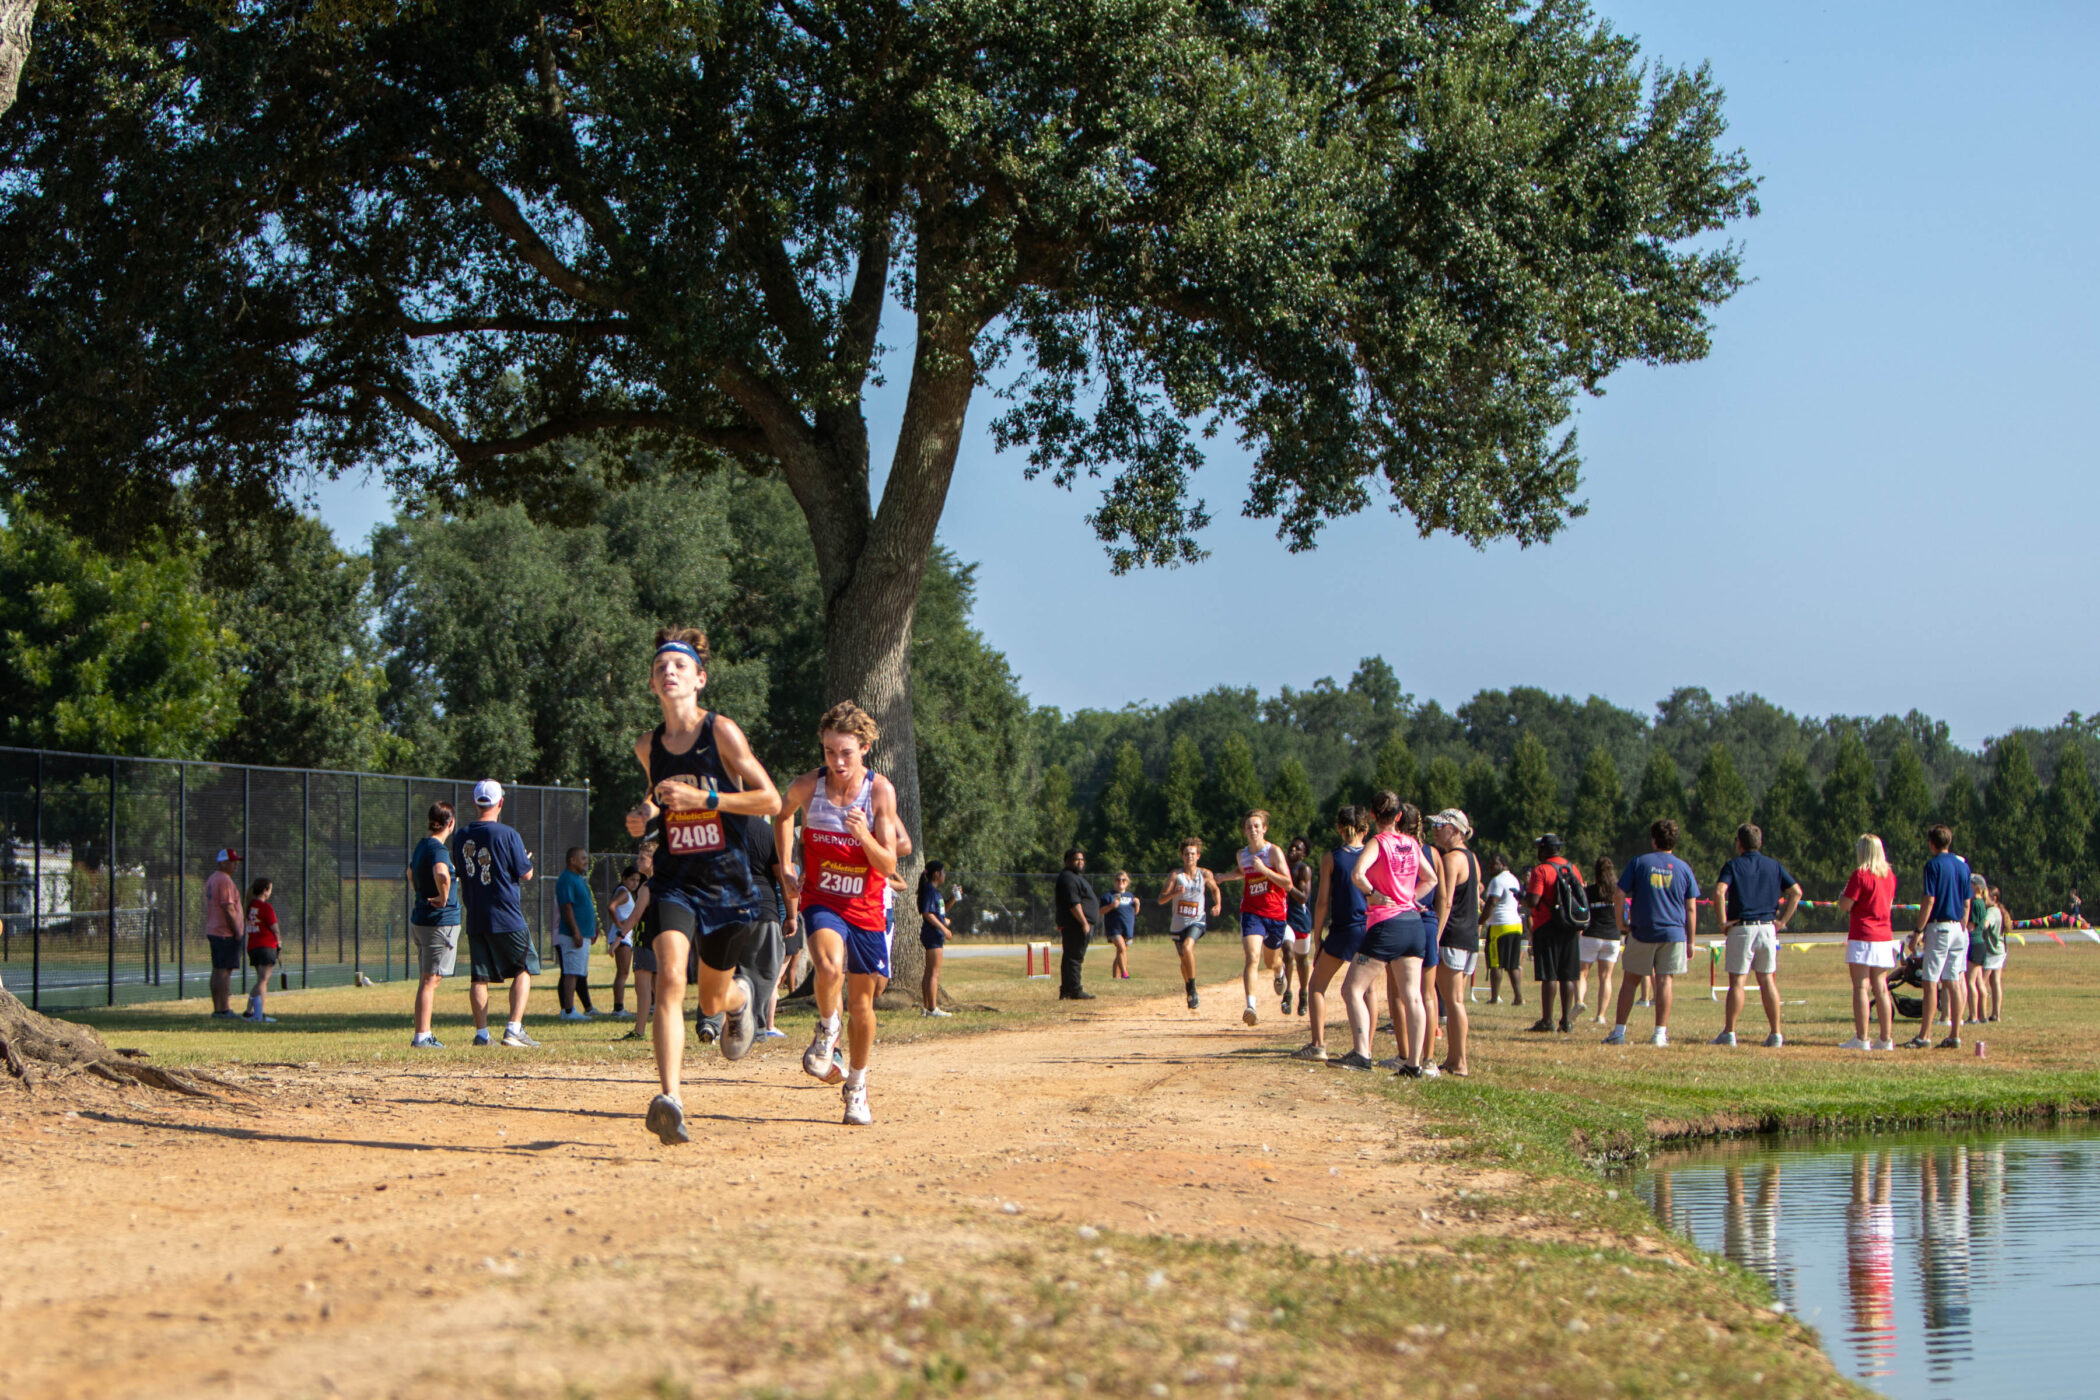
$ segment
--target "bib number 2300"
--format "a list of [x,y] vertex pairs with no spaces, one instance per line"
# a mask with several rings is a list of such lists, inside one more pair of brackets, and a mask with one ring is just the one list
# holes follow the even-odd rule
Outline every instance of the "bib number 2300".
[[666,825],[666,844],[671,853],[681,855],[723,850],[724,840],[722,823],[714,813],[696,816],[678,813],[671,815]]
[[818,891],[848,897],[860,896],[865,887],[866,876],[859,873],[846,873],[830,870],[819,871],[817,886]]

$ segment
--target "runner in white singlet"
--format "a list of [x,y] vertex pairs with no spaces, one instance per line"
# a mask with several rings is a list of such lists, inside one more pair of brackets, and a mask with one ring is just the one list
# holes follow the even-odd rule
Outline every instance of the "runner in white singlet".
[[1174,940],[1184,981],[1187,1006],[1193,1010],[1200,1006],[1194,975],[1194,947],[1205,931],[1205,904],[1208,899],[1211,916],[1222,912],[1222,893],[1212,872],[1198,865],[1203,848],[1200,839],[1190,837],[1181,842],[1182,869],[1168,876],[1159,896],[1160,902],[1170,907],[1170,935]]

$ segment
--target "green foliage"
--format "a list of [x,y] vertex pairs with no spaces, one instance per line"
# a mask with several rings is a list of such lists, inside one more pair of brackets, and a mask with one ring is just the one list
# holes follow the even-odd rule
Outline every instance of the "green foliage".
[[1372,773],[1374,789],[1396,792],[1403,801],[1419,802],[1419,794],[1417,790],[1418,772],[1415,757],[1403,734],[1396,729],[1386,737],[1376,752]]
[[2088,841],[2100,814],[2100,797],[2096,795],[2082,746],[2070,745],[2058,756],[2044,805],[2045,854],[2050,864],[2050,876],[2057,885],[2050,894],[2066,893],[2084,879],[2088,867]]
[[1182,734],[1174,740],[1161,793],[1163,816],[1162,833],[1150,864],[1159,871],[1180,867],[1178,848],[1181,842],[1191,837],[1205,839],[1202,800],[1208,782],[1203,756],[1192,738]]
[[1520,849],[1539,835],[1549,832],[1561,834],[1567,813],[1559,799],[1559,787],[1543,742],[1527,731],[1518,737],[1501,793],[1501,806],[1509,840]]
[[1227,735],[1218,753],[1205,800],[1205,839],[1213,849],[1236,849],[1241,842],[1242,822],[1247,811],[1265,806],[1265,796],[1256,771],[1251,747],[1244,735],[1237,732]]
[[1841,739],[1835,763],[1822,788],[1815,818],[1813,858],[1801,863],[1827,882],[1833,880],[1850,865],[1858,836],[1872,829],[1877,792],[1873,766],[1861,739],[1848,731]]
[[1157,820],[1152,810],[1155,796],[1143,770],[1142,758],[1136,744],[1127,742],[1121,746],[1109,781],[1089,810],[1086,823],[1086,842],[1091,857],[1104,871],[1119,867],[1134,870],[1142,868],[1142,858],[1149,850]]
[[[1949,782],[1942,790],[1937,806],[1937,821],[1948,826],[1953,831],[1956,850],[1980,850],[1983,831],[1983,804],[1975,783],[1966,777],[1959,777]],[[1986,871],[1987,876],[1999,883],[1998,872]],[[2008,887],[2005,892],[2009,900],[2012,893]]]
[[387,731],[381,712],[385,677],[371,625],[370,559],[341,551],[324,525],[306,516],[273,514],[233,527],[214,540],[204,559],[204,577],[238,643],[236,664],[245,676],[238,722],[214,747],[212,756],[226,762],[391,772],[410,761],[410,748]]
[[1803,753],[1798,749],[1789,749],[1780,759],[1773,779],[1756,808],[1754,819],[1763,831],[1765,851],[1789,866],[1803,883],[1823,878],[1822,870],[1833,865],[1849,870],[1852,864],[1850,847],[1838,854],[1822,854],[1815,848],[1813,835],[1817,797]]
[[1685,857],[1702,872],[1716,871],[1733,853],[1735,836],[1738,826],[1751,820],[1752,802],[1749,790],[1738,773],[1727,746],[1717,743],[1709,747],[1694,782],[1687,826],[1691,849]]
[[240,643],[203,587],[194,542],[150,542],[121,560],[100,554],[86,541],[15,500],[0,531],[0,735],[11,745],[154,757],[203,757],[237,723],[243,684]]
[[1314,795],[1303,765],[1294,757],[1287,757],[1279,767],[1268,794],[1267,806],[1271,814],[1270,828],[1273,838],[1285,846],[1294,837],[1306,837],[1310,849],[1317,850],[1318,829],[1328,824],[1316,820]]
[[2024,737],[2016,733],[1999,740],[1991,749],[1991,771],[1985,794],[1984,822],[1981,832],[1971,834],[1957,849],[1976,853],[1978,869],[2003,887],[2007,900],[2021,907],[2034,907],[2047,899],[2049,881],[2040,858],[2045,850],[2042,802],[2038,779]]
[[1455,759],[1447,754],[1438,754],[1427,763],[1422,780],[1422,801],[1425,812],[1432,813],[1455,807],[1463,808],[1465,801],[1465,788],[1463,771]]
[[[1467,762],[1462,773],[1466,810],[1486,846],[1512,853],[1507,824],[1503,817],[1499,782],[1493,765],[1486,757],[1476,755]],[[1513,869],[1518,863],[1512,859]]]
[[1678,821],[1682,829],[1686,816],[1684,786],[1678,766],[1669,754],[1658,748],[1651,754],[1644,770],[1631,818],[1635,831],[1631,843],[1638,849],[1647,849],[1646,830],[1653,821],[1668,819]]
[[1876,814],[1876,832],[1882,837],[1888,858],[1898,869],[1909,870],[1921,867],[1928,854],[1925,832],[1931,823],[1932,797],[1922,762],[1914,745],[1907,740],[1898,747],[1890,763]]
[[1598,856],[1614,852],[1627,821],[1626,803],[1617,767],[1608,748],[1599,745],[1592,748],[1585,761],[1569,820],[1569,855],[1586,869]]
[[1062,869],[1064,852],[1076,845],[1079,817],[1072,804],[1072,785],[1070,776],[1062,765],[1052,764],[1043,770],[1033,803],[1034,826],[1033,843],[1028,856],[1029,869],[1046,871]]

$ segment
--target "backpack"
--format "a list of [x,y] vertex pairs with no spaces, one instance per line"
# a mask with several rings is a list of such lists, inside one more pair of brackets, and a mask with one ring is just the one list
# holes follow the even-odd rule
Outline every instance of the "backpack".
[[1548,863],[1556,869],[1553,897],[1553,923],[1563,933],[1586,933],[1592,924],[1588,895],[1579,871],[1564,858],[1556,858]]

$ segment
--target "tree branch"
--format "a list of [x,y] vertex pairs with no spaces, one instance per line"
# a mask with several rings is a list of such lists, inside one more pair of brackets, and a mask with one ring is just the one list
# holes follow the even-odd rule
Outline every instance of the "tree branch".
[[440,181],[471,194],[498,229],[512,242],[522,261],[542,275],[550,284],[577,301],[610,310],[625,310],[623,294],[587,278],[565,264],[533,226],[506,191],[478,171],[462,163],[423,159],[402,162],[410,167],[424,169]]
[[696,425],[675,414],[645,410],[582,410],[553,416],[522,433],[499,439],[471,439],[450,420],[399,387],[366,381],[352,381],[343,386],[387,403],[439,439],[463,463],[474,463],[530,450],[565,439],[603,431],[662,431],[726,452],[766,455],[770,452],[765,438],[752,428]]
[[886,198],[867,212],[858,254],[855,278],[844,314],[841,338],[833,357],[835,367],[858,389],[864,383],[880,328],[892,250],[892,233],[888,203]]
[[609,337],[629,334],[632,326],[626,317],[574,319],[498,315],[494,316],[460,316],[429,320],[400,317],[392,323],[410,337],[418,338],[480,332],[499,332],[521,334],[543,334],[573,337]]

